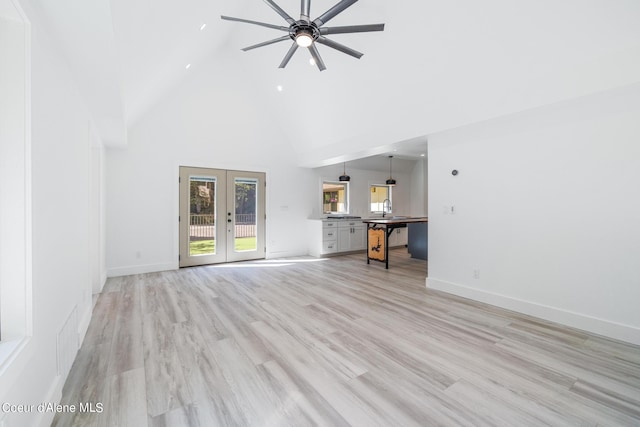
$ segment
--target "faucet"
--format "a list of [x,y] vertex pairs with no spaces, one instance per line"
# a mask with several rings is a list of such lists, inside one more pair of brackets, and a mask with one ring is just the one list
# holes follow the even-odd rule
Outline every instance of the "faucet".
[[388,209],[387,209],[390,213],[391,209],[391,204],[390,199],[384,199],[383,204],[383,208],[382,217],[384,218],[387,211],[384,209],[385,205],[385,202],[388,202]]

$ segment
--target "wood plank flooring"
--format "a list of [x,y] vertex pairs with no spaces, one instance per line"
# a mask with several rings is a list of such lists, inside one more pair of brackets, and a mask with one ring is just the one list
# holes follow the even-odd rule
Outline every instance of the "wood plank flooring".
[[62,404],[103,403],[103,413],[61,413],[54,418],[53,426],[349,426],[640,426],[640,348],[425,288],[426,262],[410,259],[404,250],[393,250],[389,271],[380,263],[366,264],[363,254],[322,259],[304,258],[250,262],[194,268],[109,279],[98,299],[89,330],[63,390]]

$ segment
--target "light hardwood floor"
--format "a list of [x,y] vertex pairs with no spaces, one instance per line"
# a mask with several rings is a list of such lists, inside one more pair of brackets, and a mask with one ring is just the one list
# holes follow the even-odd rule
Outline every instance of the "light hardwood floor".
[[393,251],[389,271],[379,262],[367,266],[363,254],[327,259],[299,258],[201,267],[109,279],[98,299],[89,330],[64,387],[62,403],[99,402],[105,406],[102,413],[58,414],[54,426],[310,426],[458,426],[537,426],[541,425],[640,426],[640,348],[424,288],[427,263],[408,258],[405,250]]

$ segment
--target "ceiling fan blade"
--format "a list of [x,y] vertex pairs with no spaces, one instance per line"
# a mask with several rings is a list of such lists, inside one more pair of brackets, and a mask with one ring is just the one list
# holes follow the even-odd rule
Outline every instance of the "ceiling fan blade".
[[261,47],[276,43],[287,40],[291,40],[290,36],[286,35],[288,36],[283,36],[278,38],[267,41],[253,45],[242,49],[244,51],[246,51]]
[[226,20],[239,22],[252,24],[279,30],[288,32],[290,28],[271,24],[239,18],[238,18],[226,16],[221,16],[221,19]]
[[300,20],[307,21],[305,22],[310,22],[310,1],[312,0],[301,0],[301,13]]
[[364,54],[357,51],[339,43],[322,36],[317,38],[316,42],[320,43],[344,53],[359,59]]
[[342,0],[334,6],[319,17],[312,22],[319,27],[323,25],[359,0]]
[[365,32],[384,31],[384,24],[371,24],[367,25],[340,26],[336,27],[326,27],[320,28],[320,34],[324,35],[337,34],[352,33]]
[[314,60],[320,71],[322,71],[326,69],[326,67],[319,53],[315,44],[311,44],[308,48]]
[[288,63],[296,51],[298,47],[297,43],[294,41],[291,47],[285,56],[283,60],[279,66],[279,68],[285,68]]
[[271,0],[264,0],[268,5],[282,17],[290,24],[296,23],[294,22],[296,21],[274,2]]

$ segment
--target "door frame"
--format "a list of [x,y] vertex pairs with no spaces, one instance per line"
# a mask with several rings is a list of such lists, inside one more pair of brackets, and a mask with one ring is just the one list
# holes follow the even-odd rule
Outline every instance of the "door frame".
[[[230,170],[201,167],[179,166],[178,211],[178,268],[202,265],[206,265],[266,258],[266,172],[261,172]],[[191,256],[190,251],[189,219],[190,215],[190,180],[191,176],[199,176],[215,178],[216,185],[215,196],[215,254]],[[257,181],[256,202],[257,209],[256,216],[256,251],[235,251],[235,178],[255,179]]]

